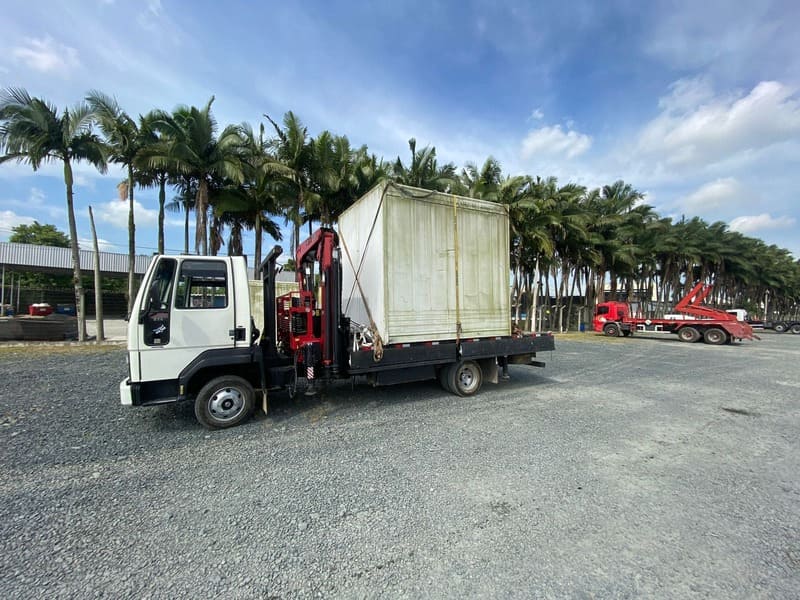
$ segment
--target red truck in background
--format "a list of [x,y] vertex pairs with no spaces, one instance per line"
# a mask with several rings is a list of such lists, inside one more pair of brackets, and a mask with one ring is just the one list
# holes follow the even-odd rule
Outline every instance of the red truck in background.
[[712,285],[700,282],[674,306],[682,318],[673,318],[653,319],[632,317],[629,303],[612,301],[597,304],[593,321],[593,330],[609,336],[629,336],[637,332],[660,332],[677,334],[679,340],[685,342],[696,342],[701,340],[708,344],[720,345],[743,339],[758,339],[750,325],[738,320],[736,315],[701,304],[711,291]]

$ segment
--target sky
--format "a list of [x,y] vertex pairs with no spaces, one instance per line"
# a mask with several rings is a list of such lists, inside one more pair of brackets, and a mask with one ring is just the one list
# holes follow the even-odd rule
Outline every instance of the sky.
[[[418,146],[435,145],[440,163],[481,164],[490,154],[500,161],[505,173],[556,176],[561,184],[574,182],[594,188],[622,179],[640,191],[660,215],[728,222],[729,228],[787,249],[800,259],[800,53],[796,41],[800,23],[800,4],[796,0],[722,1],[527,1],[485,0],[370,1],[308,0],[304,2],[149,0],[5,1],[0,28],[0,88],[22,87],[64,109],[96,89],[114,96],[132,116],[183,104],[202,106],[214,95],[213,112],[220,125],[265,122],[264,113],[278,121],[292,109],[315,135],[326,128],[388,160],[409,159],[408,140],[416,137]],[[51,164],[34,173],[27,164],[0,164],[0,241],[7,240],[13,226],[38,220],[68,231],[61,165]],[[125,177],[116,166],[103,175],[86,164],[76,166],[75,207],[81,246],[90,247],[88,205],[92,205],[102,249],[127,253],[127,203],[119,201],[115,185]],[[136,190],[137,253],[151,254],[157,247],[157,191]],[[182,215],[168,212],[166,251],[183,250]],[[252,234],[245,237],[245,253],[253,252]]]

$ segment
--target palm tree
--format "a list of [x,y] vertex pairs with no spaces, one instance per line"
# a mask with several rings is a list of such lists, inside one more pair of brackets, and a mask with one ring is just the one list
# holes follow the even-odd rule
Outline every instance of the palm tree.
[[197,194],[197,185],[188,176],[181,176],[177,178],[175,186],[177,193],[173,200],[165,205],[166,211],[177,213],[183,213],[184,219],[184,254],[189,254],[189,216],[194,207]]
[[294,255],[299,244],[300,228],[306,216],[312,214],[320,198],[312,189],[313,151],[306,128],[301,121],[293,112],[289,111],[284,115],[282,127],[267,115],[264,115],[273,126],[277,137],[272,144],[278,162],[266,166],[285,181],[284,188],[288,193],[280,199],[286,211],[286,218],[293,223],[292,255]]
[[[263,232],[267,233],[277,241],[283,238],[278,225],[269,217],[280,214],[279,206],[280,198],[286,197],[291,191],[287,189],[286,178],[292,174],[286,170],[281,170],[270,150],[270,140],[266,138],[264,125],[260,123],[258,135],[248,123],[244,123],[239,127],[242,140],[243,160],[245,175],[245,183],[241,190],[243,197],[235,207],[220,205],[220,209],[240,216],[245,227],[254,229],[255,236],[254,267],[255,278],[259,278],[262,252]],[[234,225],[231,232],[232,236],[242,230]],[[230,248],[236,240],[232,239]]]
[[441,191],[452,190],[458,185],[458,178],[455,165],[450,162],[439,168],[436,158],[436,149],[432,146],[427,146],[418,151],[416,149],[416,140],[412,137],[408,142],[411,153],[411,163],[407,168],[398,156],[393,166],[392,176],[395,182],[425,189]]
[[128,221],[129,244],[128,253],[128,311],[131,310],[134,298],[135,238],[134,193],[136,179],[134,164],[147,140],[142,127],[122,109],[115,98],[94,89],[87,95],[86,100],[97,116],[98,125],[105,137],[109,150],[109,161],[124,166],[127,172],[126,188],[129,206]]
[[107,169],[104,143],[92,130],[95,116],[88,104],[80,103],[59,113],[56,107],[43,99],[32,97],[22,88],[9,88],[0,95],[0,163],[12,160],[29,164],[35,172],[44,163],[55,161],[61,162],[63,167],[73,271],[73,280],[78,311],[78,331],[79,341],[86,340],[85,303],[80,270],[78,236],[74,212],[73,179],[72,164],[85,159],[102,173]]
[[[152,110],[140,119],[140,129],[143,139],[143,145],[135,160],[135,167],[138,174],[137,183],[144,187],[157,186],[159,207],[158,222],[158,254],[164,254],[165,248],[164,230],[166,203],[166,184],[175,184],[179,182],[177,168],[168,153],[171,146],[168,142],[166,134],[158,128],[158,118],[165,113],[159,110]],[[154,166],[151,162],[151,156],[162,156],[165,160],[158,166]],[[188,242],[186,250],[188,254]]]
[[243,176],[239,127],[229,125],[217,137],[217,123],[210,110],[214,100],[213,95],[203,108],[179,106],[171,114],[161,111],[154,111],[152,125],[164,134],[165,140],[149,158],[150,167],[172,169],[188,177],[197,184],[195,201],[196,221],[195,252],[206,256],[209,249],[207,220],[209,205],[209,188],[214,178],[230,180],[235,183],[242,183]]
[[351,148],[349,140],[346,136],[333,135],[328,131],[324,131],[311,141],[312,153],[312,182],[319,197],[318,210],[305,218],[319,219],[323,224],[330,225],[357,199],[386,176],[384,168],[373,163],[374,157],[370,157],[365,146],[355,149]]

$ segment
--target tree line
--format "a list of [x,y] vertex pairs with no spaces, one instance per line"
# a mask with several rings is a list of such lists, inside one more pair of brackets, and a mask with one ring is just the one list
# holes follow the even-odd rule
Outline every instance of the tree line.
[[254,128],[249,122],[220,128],[212,113],[213,97],[202,107],[181,105],[170,111],[156,109],[133,118],[112,96],[93,90],[78,104],[62,109],[17,87],[0,94],[0,163],[13,160],[29,164],[35,170],[51,160],[63,166],[78,318],[84,318],[73,196],[73,164],[85,161],[104,173],[109,163],[120,165],[127,175],[117,188],[128,204],[129,255],[128,302],[135,296],[133,267],[135,251],[134,199],[137,188],[158,189],[158,253],[164,253],[164,220],[167,209],[184,213],[184,253],[190,250],[190,214],[195,214],[194,253],[217,255],[225,245],[229,255],[243,254],[242,231],[255,232],[254,263],[260,266],[264,234],[281,241],[280,221],[291,225],[291,249],[296,249],[304,223],[333,224],[341,212],[377,183],[388,181],[502,203],[510,214],[513,291],[517,322],[525,312],[528,328],[535,327],[535,310],[541,294],[556,312],[554,326],[564,330],[577,306],[590,306],[603,298],[609,285],[611,296],[675,302],[696,280],[716,282],[711,302],[780,314],[796,311],[800,294],[800,263],[786,250],[730,230],[725,222],[708,223],[698,217],[675,219],[659,216],[632,185],[621,180],[593,190],[570,182],[561,186],[554,177],[505,174],[495,158],[458,168],[454,163],[439,164],[434,146],[418,148],[414,139],[409,140],[410,158],[387,161],[369,152],[366,145],[353,148],[347,136],[325,130],[314,137],[291,110],[278,123],[268,115]]

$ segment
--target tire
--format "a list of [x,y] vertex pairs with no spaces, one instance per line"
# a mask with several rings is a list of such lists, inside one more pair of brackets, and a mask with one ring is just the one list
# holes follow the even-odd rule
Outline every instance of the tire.
[[704,332],[703,337],[705,343],[712,345],[722,345],[726,343],[728,339],[728,334],[723,330],[719,328],[709,328]]
[[479,390],[482,384],[482,371],[480,367],[476,362],[468,360],[457,363],[448,367],[450,391],[461,397],[474,395]]
[[690,343],[698,342],[701,337],[701,334],[697,329],[693,327],[688,326],[680,329],[677,334],[680,341]]
[[787,328],[787,324],[783,322],[777,322],[779,323],[775,323],[773,328],[775,332],[779,333],[783,333],[786,332]]
[[791,326],[790,330],[792,334],[800,334],[800,323],[796,323]]
[[618,337],[620,334],[620,329],[618,323],[606,323],[603,328],[603,332],[605,336],[612,337]]
[[199,392],[195,401],[195,414],[198,421],[205,427],[209,429],[220,429],[236,426],[251,416],[254,408],[254,388],[244,379],[237,376],[225,376],[210,380]]
[[441,387],[446,391],[452,393],[456,393],[450,386],[450,381],[452,374],[452,370],[456,364],[448,364],[440,368],[438,377]]

